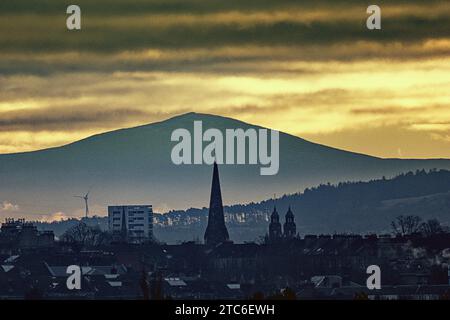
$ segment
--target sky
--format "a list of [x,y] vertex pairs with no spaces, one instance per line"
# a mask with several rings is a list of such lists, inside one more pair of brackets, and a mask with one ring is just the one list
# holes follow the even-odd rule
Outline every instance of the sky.
[[[0,5],[0,153],[22,152],[63,145],[97,133],[154,122],[191,111],[222,115],[290,133],[321,144],[382,157],[419,158],[450,158],[450,1],[396,0],[371,2],[352,0],[281,1],[277,0],[107,0],[78,0],[71,2],[56,0],[1,0]],[[71,4],[79,4],[82,14],[82,30],[69,32],[66,27],[66,7]],[[382,30],[367,30],[368,4],[379,4],[382,14]],[[2,203],[0,210],[15,210],[10,204]]]

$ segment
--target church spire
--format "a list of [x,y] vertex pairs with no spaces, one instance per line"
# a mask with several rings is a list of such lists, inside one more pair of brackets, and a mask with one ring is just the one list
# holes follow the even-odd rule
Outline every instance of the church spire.
[[218,167],[216,162],[214,162],[212,183],[211,188],[210,203],[209,207],[208,224],[205,232],[204,239],[206,244],[214,246],[221,243],[229,240],[229,235],[225,223],[223,207],[220,184]]
[[289,206],[288,210],[285,217],[284,232],[285,239],[286,238],[294,238],[296,235],[296,225],[294,219],[294,215],[291,209],[291,206]]
[[271,221],[269,225],[269,239],[271,242],[275,242],[279,240],[282,236],[281,225],[279,221],[279,215],[276,209],[276,208],[275,204],[274,207],[273,211],[271,215]]

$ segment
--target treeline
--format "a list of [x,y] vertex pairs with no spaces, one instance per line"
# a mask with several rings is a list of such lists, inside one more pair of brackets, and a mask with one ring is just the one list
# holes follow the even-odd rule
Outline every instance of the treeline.
[[[380,233],[392,233],[392,222],[399,216],[418,216],[424,221],[437,218],[444,226],[450,223],[450,171],[444,170],[418,171],[401,174],[391,179],[384,178],[362,182],[343,182],[335,185],[324,184],[293,194],[256,203],[240,204],[224,207],[231,239],[237,242],[254,240],[264,235],[268,227],[268,218],[275,204],[281,216],[281,222],[284,223],[284,215],[290,205],[296,217],[297,231],[302,235],[310,233],[314,234],[342,232],[361,233],[375,232]],[[195,238],[202,239],[207,220],[208,208],[192,208],[187,210],[181,210],[155,215],[155,232],[161,241],[173,242],[191,240]],[[61,235],[68,229],[77,224],[78,220],[70,220],[51,224],[41,223],[37,227],[46,230],[54,230],[57,235]],[[107,219],[103,217],[93,217],[85,220],[86,224],[99,227],[102,231],[107,229]]]
[[[267,221],[261,220],[261,215],[268,217],[276,204],[283,222],[285,213],[290,205],[295,214],[298,230],[301,234],[310,233],[355,232],[361,233],[370,232],[391,232],[391,222],[399,215],[414,215],[422,217],[424,221],[430,219],[437,218],[444,224],[450,221],[450,171],[444,170],[419,171],[400,174],[392,179],[382,178],[368,181],[350,182],[343,182],[335,185],[331,184],[324,184],[290,195],[284,195],[280,198],[242,205],[234,205],[225,207],[226,214],[230,217],[241,215],[245,215],[245,223],[238,223],[234,218],[228,225],[232,233],[239,234],[239,228],[246,227],[245,232],[248,237],[257,236],[247,229],[252,226],[256,233],[267,227]],[[205,223],[208,212],[207,208],[182,211],[172,211],[160,218],[165,222],[170,221],[171,229],[188,225],[192,228],[199,228],[197,233],[201,235],[201,228]],[[395,199],[413,199],[418,197],[417,201],[401,201],[389,206],[384,202]],[[430,195],[440,195],[434,198],[425,198]]]

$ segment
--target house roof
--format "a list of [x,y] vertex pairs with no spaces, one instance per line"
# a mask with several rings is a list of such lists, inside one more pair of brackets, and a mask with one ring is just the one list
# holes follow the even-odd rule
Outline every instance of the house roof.
[[[95,275],[110,276],[110,278],[112,274],[125,274],[127,271],[126,267],[122,265],[117,266],[82,266],[81,269],[83,275]],[[67,270],[68,266],[51,266],[45,263],[49,273],[54,277],[67,277]]]

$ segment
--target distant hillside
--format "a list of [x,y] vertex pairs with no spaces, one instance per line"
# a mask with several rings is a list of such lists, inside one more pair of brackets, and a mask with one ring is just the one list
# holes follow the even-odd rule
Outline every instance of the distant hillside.
[[[104,216],[108,204],[149,203],[159,210],[183,209],[208,205],[211,174],[211,167],[207,165],[193,165],[175,166],[170,159],[171,149],[176,143],[169,141],[172,131],[179,128],[193,129],[193,121],[203,120],[203,128],[233,129],[238,128],[247,129],[260,127],[229,118],[205,114],[189,113],[160,122],[99,134],[65,146],[32,152],[0,155],[0,200],[16,204],[18,209],[7,215],[30,218],[58,213],[68,216],[81,216],[84,210],[82,201],[72,196],[84,193],[93,185],[90,197],[91,212]],[[427,160],[383,159],[345,151],[313,143],[285,133],[280,133],[280,169],[278,174],[273,176],[260,176],[259,165],[223,165],[219,167],[225,204],[230,204],[264,200],[275,194],[288,194],[322,183],[330,182],[367,180],[383,176],[392,177],[403,172],[419,169],[450,169],[450,160]],[[1,213],[0,218],[4,217],[6,213]]]
[[[361,233],[374,232],[381,233],[390,232],[390,223],[397,215],[417,215],[425,219],[436,218],[446,225],[450,224],[450,171],[444,170],[434,170],[427,172],[423,170],[399,175],[392,179],[384,178],[367,182],[348,182],[335,185],[327,184],[307,189],[303,192],[290,195],[285,195],[277,199],[243,205],[234,205],[225,207],[227,225],[232,239],[237,242],[256,240],[267,232],[269,216],[275,204],[283,222],[285,213],[290,205],[295,215],[298,232],[302,235],[310,233],[335,233],[352,232]],[[174,243],[178,241],[187,241],[197,239],[202,240],[207,220],[207,208],[182,211],[172,211],[163,215],[155,215],[155,234],[159,240]],[[106,228],[106,218],[94,218],[89,220],[91,224],[97,224]],[[66,223],[52,224],[62,230]],[[48,229],[51,225],[45,224],[40,227]]]
[[[450,171],[444,170],[432,170],[428,172],[422,170],[399,175],[392,179],[384,178],[367,182],[348,182],[335,185],[329,184],[323,184],[314,188],[308,188],[302,193],[281,196],[281,198],[243,205],[233,205],[225,208],[226,216],[231,238],[237,241],[253,241],[267,232],[269,217],[275,204],[283,222],[285,213],[290,205],[296,217],[297,229],[300,234],[317,233],[351,232],[360,233],[375,232],[379,233],[390,232],[390,223],[397,215],[418,215],[424,219],[437,218],[443,223],[450,224]],[[169,227],[157,228],[158,237],[173,242],[177,239],[191,240],[196,237],[202,238],[206,222],[207,208],[182,211],[174,211],[161,217],[160,221]]]

